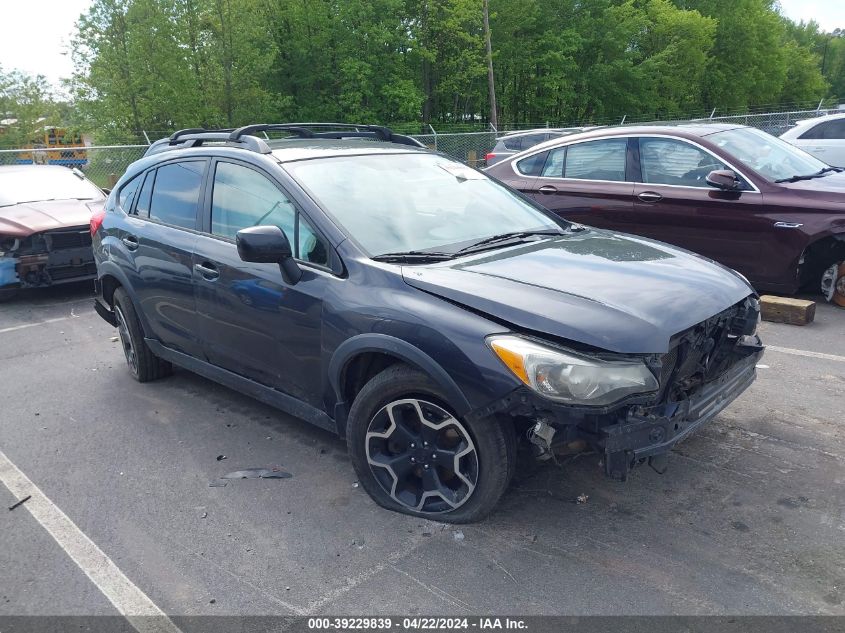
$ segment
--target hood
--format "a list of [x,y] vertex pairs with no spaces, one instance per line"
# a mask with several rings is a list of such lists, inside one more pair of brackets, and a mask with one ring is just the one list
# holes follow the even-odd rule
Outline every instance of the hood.
[[96,210],[104,206],[105,200],[59,200],[55,201],[29,202],[0,208],[0,235],[7,235],[15,237],[24,237],[33,234],[56,229],[88,225],[92,214]]
[[656,241],[589,228],[582,232],[484,253],[472,258],[423,266],[404,266],[403,276],[407,284],[522,328],[620,353],[660,353],[668,351],[672,336],[728,308],[755,292],[739,275],[716,263],[683,250]]
[[778,186],[788,189],[809,199],[814,199],[845,204],[845,172],[831,173],[825,176],[791,183],[779,183]]

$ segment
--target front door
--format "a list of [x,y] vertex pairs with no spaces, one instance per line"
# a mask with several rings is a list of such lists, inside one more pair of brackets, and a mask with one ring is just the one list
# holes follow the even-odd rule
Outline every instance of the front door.
[[740,177],[740,189],[733,191],[719,190],[707,184],[706,177],[711,171],[731,168],[713,154],[684,140],[665,137],[643,137],[638,139],[641,176],[634,190],[634,208],[630,232],[677,245],[715,260],[742,273],[754,281],[766,281],[773,273],[768,268],[766,254],[772,238],[771,221],[763,217],[762,195],[748,182]]
[[[249,165],[218,160],[212,167],[213,172],[206,224],[195,245],[193,263],[195,290],[201,332],[207,358],[212,364],[279,390],[316,407],[322,407],[321,357],[322,303],[329,284],[341,282],[328,269],[328,242],[316,232],[306,218],[275,181]],[[277,225],[284,231],[303,270],[302,279],[294,285],[286,283],[277,264],[243,262],[238,255],[234,237],[239,229],[259,225]]]

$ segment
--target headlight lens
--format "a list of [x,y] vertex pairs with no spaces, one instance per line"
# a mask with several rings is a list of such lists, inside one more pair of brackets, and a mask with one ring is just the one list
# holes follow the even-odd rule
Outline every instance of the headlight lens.
[[8,252],[12,252],[18,249],[19,244],[19,240],[16,238],[0,235],[0,256],[4,255]]
[[573,404],[596,405],[608,405],[629,395],[656,391],[659,387],[657,379],[642,361],[608,361],[592,358],[542,345],[518,336],[508,335],[498,335],[487,338],[488,344],[507,367],[525,384],[538,393],[552,400]]

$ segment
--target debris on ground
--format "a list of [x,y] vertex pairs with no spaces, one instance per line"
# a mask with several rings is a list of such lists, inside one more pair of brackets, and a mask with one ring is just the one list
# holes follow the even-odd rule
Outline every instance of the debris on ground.
[[216,603],[216,599],[211,599],[209,602],[209,604],[214,604]]
[[118,342],[119,338],[118,336],[112,336],[110,339],[111,342]]
[[276,479],[291,478],[293,474],[274,467],[273,469],[263,468],[251,468],[242,470],[234,471],[223,476],[223,479],[254,479],[258,478],[267,479]]
[[207,518],[208,514],[207,512],[203,512],[200,518],[203,519]]
[[31,499],[31,495],[27,495],[27,496],[21,499],[12,505],[7,508],[11,511],[22,505],[26,502]]
[[431,537],[432,535],[432,533],[430,532],[423,532],[422,535],[424,537]]
[[454,540],[456,541],[460,541],[464,540],[465,537],[463,532],[461,531],[456,531],[453,535]]
[[588,502],[589,496],[584,493],[581,493],[576,499],[576,503],[579,504],[584,504]]
[[217,461],[221,461],[227,459],[227,457],[228,456],[220,454],[222,455],[218,455],[216,458]]
[[355,481],[352,485],[353,488],[358,488],[359,486],[359,482]]

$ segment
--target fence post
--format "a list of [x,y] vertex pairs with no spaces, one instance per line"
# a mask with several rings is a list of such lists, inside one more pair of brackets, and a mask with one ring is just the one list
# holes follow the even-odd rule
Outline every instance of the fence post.
[[620,125],[624,125],[625,121],[627,117],[627,114],[624,114],[620,122]]
[[716,107],[714,107],[709,118],[712,120],[714,116],[716,111]]
[[431,124],[428,124],[429,127],[434,137],[434,150],[438,152],[438,144],[437,133],[436,131]]
[[148,145],[150,145],[152,144],[149,137],[144,129],[143,131],[142,129],[142,133]]

